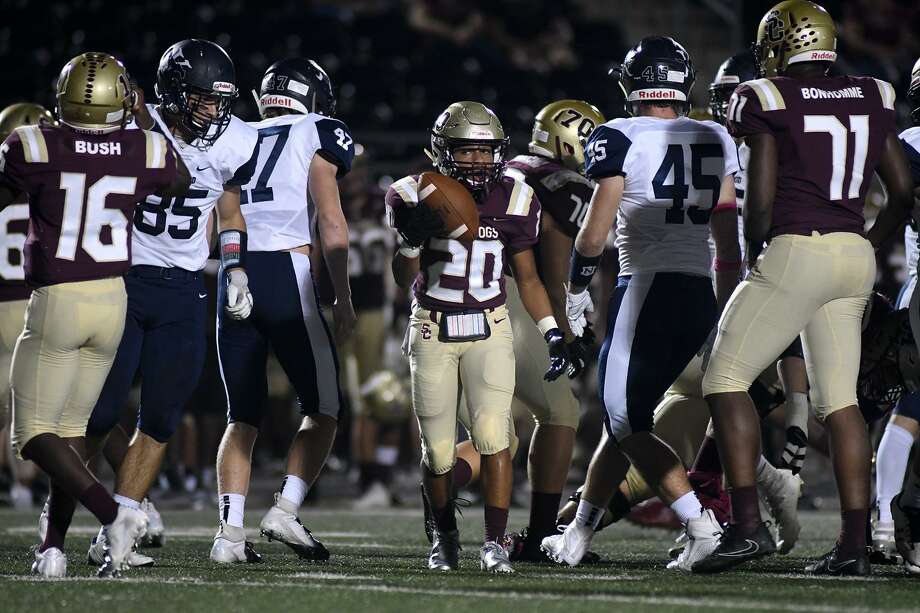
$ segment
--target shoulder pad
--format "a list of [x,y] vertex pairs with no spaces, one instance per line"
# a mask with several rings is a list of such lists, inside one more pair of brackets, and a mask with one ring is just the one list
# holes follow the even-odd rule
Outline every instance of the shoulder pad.
[[24,159],[25,163],[46,163],[49,161],[47,145],[43,134],[39,126],[34,125],[16,127],[15,132],[18,136],[22,146]]
[[741,86],[747,86],[757,97],[761,107],[765,111],[786,110],[786,105],[780,90],[772,80],[768,78],[762,78],[746,82]]
[[[510,216],[526,216],[530,214],[531,203],[534,198],[534,189],[524,181],[507,174],[503,181],[503,185],[510,193],[506,214]],[[509,180],[511,184],[508,184]]]
[[889,82],[874,78],[872,79],[877,85],[884,108],[891,110],[895,110],[895,106],[896,95],[894,87]]

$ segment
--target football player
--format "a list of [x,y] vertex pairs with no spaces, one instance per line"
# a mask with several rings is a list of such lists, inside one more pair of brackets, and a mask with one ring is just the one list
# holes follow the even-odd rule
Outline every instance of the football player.
[[473,241],[441,237],[444,230],[440,217],[420,200],[419,176],[409,175],[392,184],[385,197],[394,227],[400,234],[402,244],[394,257],[393,270],[399,286],[413,286],[413,304],[405,345],[410,362],[413,406],[421,430],[425,497],[432,511],[435,526],[428,568],[445,572],[458,568],[460,547],[452,489],[459,387],[465,391],[470,415],[470,436],[481,458],[485,493],[485,542],[480,551],[480,569],[491,572],[514,572],[506,550],[499,542],[506,530],[512,483],[509,422],[515,383],[515,361],[503,270],[511,265],[522,302],[549,346],[547,379],[556,379],[570,367],[564,337],[553,316],[550,301],[537,274],[533,248],[537,241],[541,205],[530,185],[503,174],[508,140],[496,115],[481,103],[465,101],[452,104],[438,117],[431,131],[431,159],[437,171],[460,181],[473,193],[480,219],[478,235]]
[[[585,101],[561,100],[547,105],[536,114],[528,154],[517,156],[508,162],[505,174],[532,187],[541,205],[539,241],[534,248],[539,274],[567,340],[576,375],[585,367],[592,339],[573,337],[565,317],[565,284],[567,280],[567,260],[591,197],[593,185],[584,175],[584,143],[591,132],[606,121],[599,110]],[[543,376],[548,357],[546,344],[526,312],[513,277],[505,275],[507,302],[514,335],[515,369],[515,399],[533,415],[536,425],[532,435],[528,457],[528,473],[531,489],[530,521],[524,530],[506,537],[511,561],[549,562],[540,547],[543,538],[556,533],[556,519],[571,460],[579,418],[579,405],[566,376],[547,382]],[[454,470],[454,484],[459,488],[478,477],[480,460],[473,446],[465,442],[458,446],[457,465]],[[468,411],[461,407],[461,423],[469,427]],[[511,421],[512,452],[516,449],[517,439]]]
[[102,549],[100,575],[117,575],[134,543],[146,530],[147,518],[140,510],[119,504],[83,465],[86,423],[114,359],[124,325],[127,300],[122,275],[130,265],[131,218],[138,202],[153,194],[181,193],[189,184],[187,173],[164,137],[151,131],[125,130],[136,98],[123,64],[106,53],[85,53],[71,60],[63,69],[57,82],[57,110],[60,126],[28,126],[17,128],[0,149],[0,206],[6,207],[24,193],[29,197],[30,228],[25,247],[25,280],[33,289],[12,360],[13,422],[13,447],[21,456],[37,463],[51,478],[49,522],[44,541],[36,551],[32,572],[43,577],[65,577],[64,539],[77,499],[99,519],[107,545]]
[[[877,516],[872,526],[872,547],[879,556],[890,558],[895,552],[894,525],[892,514],[892,501],[902,488],[911,449],[920,432],[920,393],[914,392],[903,395],[896,404],[878,447],[876,458],[876,492]],[[917,284],[918,234],[915,221],[905,227],[904,242],[908,272],[908,278],[898,297],[897,309],[907,309]],[[905,151],[913,175],[915,197],[920,197],[920,125],[904,130],[899,136]],[[907,99],[912,108],[911,117],[915,124],[920,124],[920,59],[918,59],[912,70]],[[902,497],[902,503],[920,509],[920,498],[908,502],[906,497]]]
[[[207,297],[202,273],[209,254],[208,218],[216,208],[227,315],[240,319],[247,317],[253,305],[244,266],[246,247],[246,225],[240,209],[240,186],[250,181],[256,160],[257,132],[229,113],[237,94],[233,62],[221,47],[207,40],[191,39],[178,42],[165,51],[158,66],[156,88],[159,105],[143,105],[137,117],[138,126],[164,135],[187,165],[192,177],[192,187],[176,197],[151,196],[135,211],[131,267],[125,279],[128,296],[128,314],[117,356],[86,430],[96,450],[117,423],[136,373],[140,371],[142,385],[136,432],[117,468],[116,501],[131,508],[139,508],[160,468],[167,445],[198,382],[205,360]],[[90,549],[90,557],[97,560],[103,541],[97,537]]]
[[[0,432],[5,435],[11,407],[10,385],[8,375],[16,339],[21,331],[31,289],[25,282],[23,263],[23,251],[28,229],[29,209],[27,199],[23,199],[0,210],[0,243],[6,246],[0,262],[0,374]],[[28,125],[54,125],[56,121],[51,113],[40,105],[32,103],[16,103],[0,111],[0,143],[4,140],[18,127]],[[20,460],[14,457],[7,446],[10,437],[4,436],[5,442],[0,444],[4,457],[8,454],[13,481],[10,487],[10,496],[14,509],[28,509],[32,508],[32,492],[30,486],[36,475],[35,463]]]
[[[323,320],[313,283],[310,254],[318,237],[335,294],[333,313],[336,338],[347,340],[356,322],[348,279],[348,227],[342,211],[336,179],[350,170],[354,155],[354,142],[345,124],[334,118],[335,100],[329,77],[313,60],[290,58],[272,64],[263,75],[258,101],[262,121],[251,124],[258,134],[260,149],[255,174],[242,190],[243,212],[248,230],[247,268],[255,272],[251,291],[256,305],[250,317],[239,321],[228,313],[218,314],[218,351],[221,375],[227,393],[228,423],[218,452],[217,467],[220,525],[209,556],[217,563],[252,562],[257,556],[246,542],[243,526],[245,498],[249,488],[252,452],[262,420],[267,391],[266,363],[269,346],[273,350],[296,392],[303,419],[289,449],[284,480],[273,506],[259,523],[263,536],[286,544],[304,559],[324,561],[330,553],[298,520],[298,510],[322,468],[334,440],[341,404],[337,360],[332,336]],[[313,236],[313,219],[318,221],[318,236]]]
[[[807,570],[813,574],[862,575],[870,573],[866,549],[871,451],[864,420],[857,406],[856,384],[859,367],[861,322],[875,279],[874,249],[897,229],[912,209],[912,184],[903,151],[895,133],[894,90],[889,83],[866,77],[827,77],[827,71],[836,58],[836,30],[832,18],[822,7],[804,0],[791,0],[778,4],[765,14],[758,29],[755,52],[760,78],[741,85],[733,94],[728,110],[728,126],[734,138],[744,138],[750,150],[744,224],[751,272],[726,307],[703,382],[703,391],[711,410],[719,451],[731,492],[732,519],[715,551],[692,566],[693,572],[717,572],[776,551],[776,546],[760,515],[755,475],[760,446],[759,421],[747,391],[753,381],[801,333],[814,408],[828,429],[841,503],[842,529],[835,547]],[[863,204],[871,175],[877,170],[888,190],[889,201],[865,239]]]
[[[715,547],[720,529],[712,510],[702,508],[687,479],[685,468],[673,450],[653,433],[653,412],[659,400],[703,345],[715,323],[720,308],[737,282],[741,259],[736,235],[734,177],[738,169],[736,146],[722,125],[685,118],[695,74],[688,52],[670,37],[647,37],[629,51],[619,72],[631,118],[608,121],[590,136],[586,150],[586,175],[598,181],[585,221],[577,237],[572,256],[567,302],[568,320],[574,334],[582,335],[586,320],[584,313],[594,310],[587,289],[603,253],[606,237],[615,220],[620,267],[618,282],[610,301],[606,337],[598,360],[599,393],[607,412],[606,437],[592,460],[575,518],[562,534],[545,538],[543,549],[556,560],[573,566],[580,562],[611,498],[632,464],[684,524],[691,540],[676,566],[683,570]],[[716,298],[711,279],[710,226],[716,247]]]

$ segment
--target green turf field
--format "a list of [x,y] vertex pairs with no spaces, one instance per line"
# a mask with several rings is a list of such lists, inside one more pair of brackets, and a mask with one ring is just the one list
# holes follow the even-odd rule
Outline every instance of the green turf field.
[[[157,567],[128,571],[121,580],[95,579],[93,568],[85,564],[86,545],[94,530],[92,517],[82,513],[74,522],[68,544],[70,579],[38,582],[29,577],[30,547],[35,541],[35,516],[0,511],[0,611],[197,611],[381,611],[450,613],[466,611],[577,611],[600,610],[655,611],[697,609],[850,612],[886,609],[917,611],[920,606],[920,578],[906,576],[899,567],[875,567],[875,575],[867,579],[813,579],[801,573],[807,556],[827,550],[838,522],[834,514],[804,514],[804,538],[790,557],[776,556],[751,567],[715,577],[686,576],[663,568],[671,534],[621,525],[600,533],[594,547],[608,562],[573,569],[519,564],[515,576],[490,576],[479,572],[477,540],[481,532],[481,510],[470,508],[461,524],[465,544],[460,572],[434,575],[423,568],[427,548],[418,511],[401,511],[359,514],[344,510],[322,509],[302,513],[302,519],[333,553],[326,564],[302,563],[282,545],[257,540],[256,549],[264,556],[264,564],[215,567],[206,559],[216,523],[215,512],[163,512],[168,538],[165,548],[145,551],[157,557]],[[246,522],[253,527],[262,515],[250,509]],[[526,516],[512,515],[512,525],[519,526]],[[250,539],[258,534],[250,527]]]

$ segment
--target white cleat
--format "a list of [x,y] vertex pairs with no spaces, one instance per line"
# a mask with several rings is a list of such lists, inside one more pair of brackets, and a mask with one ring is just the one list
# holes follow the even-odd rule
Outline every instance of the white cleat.
[[875,556],[881,559],[892,561],[896,561],[898,554],[895,541],[895,526],[893,521],[889,521],[873,520],[871,526],[872,544],[872,549]]
[[393,506],[392,496],[388,488],[381,482],[375,481],[361,496],[352,503],[352,508],[356,510],[364,510],[390,508]]
[[10,487],[9,494],[12,507],[17,511],[31,511],[33,507],[32,492],[30,488],[15,481]]
[[687,538],[683,549],[677,558],[668,563],[667,568],[690,572],[693,564],[711,554],[718,546],[723,530],[711,510],[705,509],[701,515],[688,521],[686,526],[685,533]]
[[35,551],[35,560],[32,565],[31,570],[32,575],[39,576],[43,578],[62,578],[66,577],[67,563],[66,557],[60,549],[52,547],[43,552]]
[[119,505],[117,517],[114,522],[105,528],[104,532],[105,542],[103,546],[103,563],[99,569],[97,575],[115,577],[119,575],[121,571],[128,568],[128,559],[138,539],[145,534],[147,527],[147,516],[143,511]]
[[481,570],[493,573],[510,574],[515,572],[511,564],[507,550],[495,541],[489,541],[484,544],[480,551],[480,566]]
[[[108,549],[106,533],[105,528],[101,528],[97,536],[93,537],[92,541],[87,554],[87,562],[92,565],[100,566],[106,563],[105,557]],[[155,562],[154,558],[142,554],[133,549],[127,554],[125,561],[126,567],[132,567],[130,568],[153,566]]]
[[148,526],[146,535],[138,542],[140,547],[158,548],[163,546],[165,542],[165,527],[161,515],[152,502],[146,497],[141,503],[141,510],[144,511],[148,518]]
[[43,506],[38,522],[38,528],[39,542],[43,542],[46,536],[47,532],[48,522],[49,506],[49,502],[46,500]]
[[261,535],[266,537],[268,541],[276,540],[286,545],[297,553],[300,558],[315,561],[325,561],[329,559],[329,552],[323,544],[312,536],[311,532],[303,526],[296,514],[296,508],[288,501],[280,496],[276,495],[276,503],[266,514],[260,522]]
[[758,476],[758,486],[765,500],[769,511],[777,527],[776,541],[778,554],[788,554],[796,544],[801,528],[798,518],[797,507],[804,483],[798,475],[793,475],[789,469],[774,469],[769,470]]
[[221,521],[219,530],[215,537],[210,553],[210,559],[215,562],[223,564],[242,563],[258,563],[262,561],[261,556],[254,551],[252,543],[245,540],[245,533],[244,528],[228,525]]
[[586,526],[581,526],[572,520],[561,534],[545,537],[541,543],[541,550],[557,563],[573,566],[577,566],[587,552],[594,535],[594,530]]

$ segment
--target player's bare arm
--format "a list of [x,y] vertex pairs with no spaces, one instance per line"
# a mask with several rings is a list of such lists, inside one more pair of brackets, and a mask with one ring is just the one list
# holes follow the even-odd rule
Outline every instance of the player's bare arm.
[[554,315],[561,328],[570,342],[574,336],[568,324],[565,312],[565,289],[568,272],[568,264],[574,243],[573,239],[564,233],[551,216],[544,214],[541,218],[540,243],[540,263],[545,281],[544,285]]
[[744,231],[747,247],[748,266],[753,267],[762,249],[772,222],[772,212],[776,189],[776,182],[778,161],[775,137],[767,132],[747,136],[747,143],[750,148],[747,197],[743,213],[744,217]]
[[333,310],[336,331],[336,341],[341,342],[350,337],[355,325],[356,317],[351,300],[351,292],[348,280],[348,227],[341,205],[336,177],[339,167],[320,156],[316,156],[310,166],[309,189],[310,195],[317,206],[319,233],[322,237],[322,252],[329,271],[336,298]]
[[885,185],[888,196],[887,206],[881,211],[876,221],[867,236],[873,246],[877,249],[891,237],[901,226],[906,218],[911,214],[914,204],[914,189],[911,174],[903,148],[896,134],[891,132],[886,139],[878,168],[878,173]]
[[[601,179],[594,191],[586,218],[575,241],[575,249],[578,253],[587,257],[599,257],[603,252],[609,229],[613,226],[625,187],[624,179],[621,175]],[[587,285],[582,286],[570,286],[570,292],[578,293],[586,289]]]
[[[716,249],[715,264],[716,296],[720,311],[727,302],[738,282],[741,262],[742,258],[738,238],[738,226],[736,220],[737,215],[736,210],[732,205],[714,211],[710,219],[710,227]],[[734,203],[736,198],[734,182],[734,178],[731,174],[723,179],[720,191],[719,203]]]

